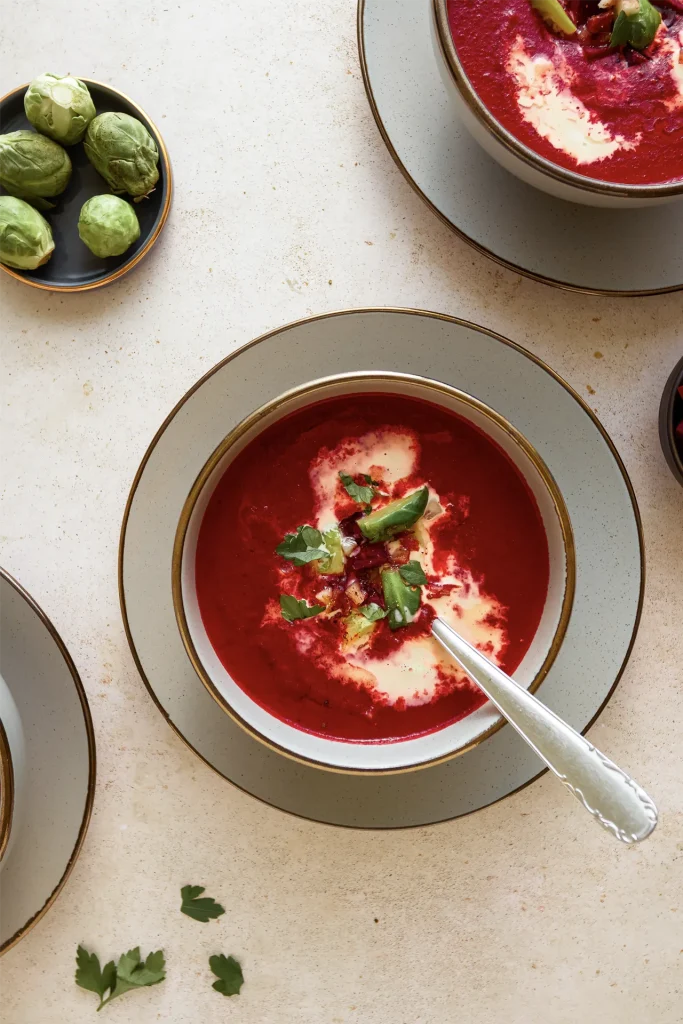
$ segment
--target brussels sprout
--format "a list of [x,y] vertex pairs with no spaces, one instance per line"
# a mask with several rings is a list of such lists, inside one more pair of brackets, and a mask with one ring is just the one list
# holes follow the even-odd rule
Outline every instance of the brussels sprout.
[[70,178],[72,168],[70,159],[65,149],[47,137],[28,130],[19,130],[0,136],[0,184],[9,194],[26,200],[42,209],[53,206],[42,197],[53,197],[64,191]]
[[108,194],[104,194],[90,198],[82,207],[78,222],[78,231],[81,239],[97,257],[119,256],[140,236],[140,228],[136,214],[131,204],[116,196]]
[[104,178],[114,193],[127,192],[137,198],[145,197],[153,188],[159,177],[157,165],[159,156],[156,143],[142,123],[134,117],[118,112],[106,112],[94,118],[88,126],[84,143],[86,154],[95,168]]
[[29,122],[40,132],[65,145],[72,145],[81,141],[88,124],[96,115],[95,107],[87,87],[82,81],[70,76],[61,76],[45,73],[33,80],[28,87],[24,99],[24,109]]
[[39,212],[23,200],[10,196],[0,196],[0,262],[14,268],[28,270],[34,269],[48,261],[54,249],[52,233],[48,223]]

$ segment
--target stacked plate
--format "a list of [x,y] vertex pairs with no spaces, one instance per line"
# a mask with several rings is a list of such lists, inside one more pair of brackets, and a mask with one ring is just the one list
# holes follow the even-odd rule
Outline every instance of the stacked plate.
[[[575,729],[586,730],[609,699],[630,651],[639,621],[644,573],[641,530],[633,492],[620,459],[601,425],[576,393],[534,355],[490,331],[444,316],[409,309],[349,310],[301,321],[259,338],[219,364],[191,389],[166,419],[149,448],[135,478],[125,514],[120,547],[119,580],[122,609],[130,646],[149,692],[173,728],[210,766],[242,789],[282,810],[328,823],[367,828],[408,827],[452,818],[488,805],[527,784],[539,774],[540,763],[510,727],[504,727],[489,704],[457,724],[457,739],[445,747],[431,740],[419,755],[394,758],[332,748],[262,712],[221,664],[198,614],[194,581],[194,553],[207,501],[235,451],[325,387],[348,389],[350,376],[375,380],[366,386],[384,391],[402,374],[421,379],[421,386],[461,396],[451,400],[491,412],[509,436],[521,436],[557,492],[566,554],[557,559],[557,604],[548,617],[551,639],[543,639],[523,681]],[[250,651],[257,645],[252,634],[243,638]],[[319,381],[336,375],[332,384]]]
[[95,745],[92,723],[85,693],[73,661],[53,625],[33,599],[6,571],[0,569],[0,857],[0,876],[2,887],[2,913],[0,917],[0,953],[15,944],[48,910],[68,878],[82,846],[91,813],[95,787]]

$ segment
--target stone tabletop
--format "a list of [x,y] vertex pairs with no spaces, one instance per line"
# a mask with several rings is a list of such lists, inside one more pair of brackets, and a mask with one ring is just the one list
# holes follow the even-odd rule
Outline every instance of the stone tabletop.
[[[74,954],[79,941],[107,957],[136,945],[166,949],[169,976],[163,985],[120,998],[103,1012],[113,1024],[231,1022],[235,1024],[558,1024],[680,1024],[683,986],[683,789],[680,752],[683,723],[683,492],[664,464],[657,438],[657,406],[667,375],[683,351],[683,293],[637,299],[594,297],[552,289],[499,268],[450,232],[415,195],[392,161],[373,122],[357,62],[355,0],[214,0],[104,3],[88,0],[60,12],[47,0],[5,0],[0,55],[0,94],[46,69],[110,82],[138,102],[158,124],[168,146],[176,182],[174,207],[158,246],[135,271],[105,290],[64,296],[37,291],[0,274],[2,507],[0,561],[41,604],[65,639],[88,692],[99,749],[94,818],[73,874],[49,914],[2,960],[2,1020],[10,1024],[79,1024],[93,1020],[96,999],[73,984]],[[116,580],[118,534],[128,490],[149,441],[172,406],[208,368],[254,336],[308,314],[373,304],[411,306],[458,315],[508,336],[543,358],[584,396],[608,429],[631,474],[643,517],[648,567],[643,621],[629,667],[590,737],[655,796],[662,818],[654,837],[636,849],[617,846],[548,776],[491,808],[452,823],[400,832],[375,833],[340,830],[287,816],[237,791],[198,760],[168,728],[141,683],[123,633]],[[203,883],[227,908],[220,924],[200,925],[178,913],[178,889],[185,882]],[[247,980],[240,996],[229,1001],[212,991],[205,958],[216,951],[239,957]]]

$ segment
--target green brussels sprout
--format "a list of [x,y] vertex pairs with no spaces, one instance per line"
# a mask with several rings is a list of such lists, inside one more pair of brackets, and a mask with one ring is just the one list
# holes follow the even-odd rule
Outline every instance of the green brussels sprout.
[[70,179],[72,167],[70,159],[65,149],[47,137],[28,130],[19,130],[0,136],[0,184],[9,194],[26,200],[41,209],[48,209],[55,205],[45,201],[44,197],[53,197],[64,191]]
[[50,226],[43,216],[29,204],[18,198],[2,195],[0,199],[0,262],[16,269],[32,270],[48,261],[54,249],[54,243]]
[[72,145],[81,141],[89,122],[95,117],[96,110],[87,86],[79,79],[69,76],[60,76],[46,73],[39,76],[30,83],[24,98],[24,109],[29,122],[40,132],[65,145]]
[[156,143],[142,123],[137,119],[124,113],[106,112],[94,118],[87,127],[84,147],[89,160],[115,193],[127,192],[137,198],[145,197],[154,187],[159,177],[157,165],[159,157]]
[[130,203],[114,195],[105,194],[91,197],[82,207],[78,222],[78,231],[81,239],[97,257],[119,256],[140,236],[140,228],[136,214]]

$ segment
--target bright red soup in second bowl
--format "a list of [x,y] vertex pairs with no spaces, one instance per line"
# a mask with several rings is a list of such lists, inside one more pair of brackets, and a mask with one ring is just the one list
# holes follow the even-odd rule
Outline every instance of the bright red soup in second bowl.
[[548,544],[537,503],[518,469],[496,443],[459,415],[417,398],[381,393],[325,399],[277,421],[248,443],[226,469],[206,507],[197,539],[195,578],[198,603],[207,636],[229,675],[255,702],[285,723],[319,735],[351,741],[386,741],[418,736],[456,722],[485,703],[484,696],[454,665],[430,634],[430,622],[439,613],[509,673],[515,670],[532,642],[543,612],[549,581]]

